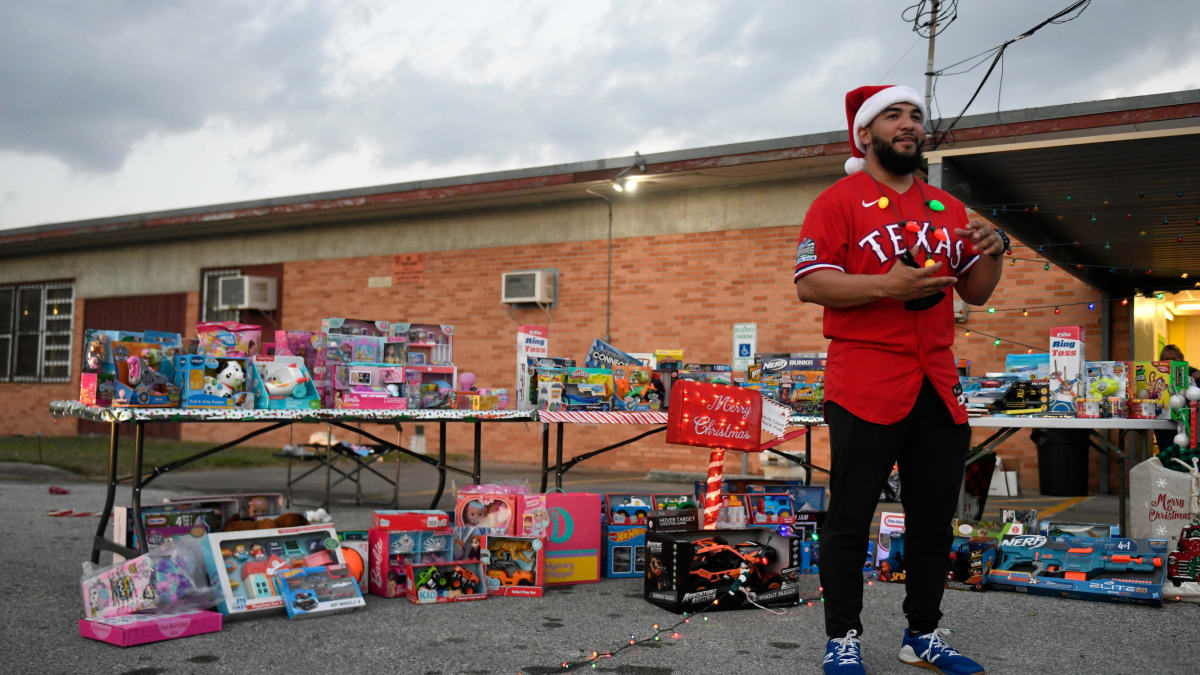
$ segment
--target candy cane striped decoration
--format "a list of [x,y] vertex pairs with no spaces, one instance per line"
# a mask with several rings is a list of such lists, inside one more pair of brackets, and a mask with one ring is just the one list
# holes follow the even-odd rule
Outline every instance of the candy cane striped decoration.
[[667,413],[662,411],[644,412],[610,411],[538,411],[538,421],[591,424],[667,424]]
[[721,490],[723,479],[723,467],[725,450],[721,448],[713,448],[710,454],[703,514],[704,518],[703,529],[715,529],[721,505]]

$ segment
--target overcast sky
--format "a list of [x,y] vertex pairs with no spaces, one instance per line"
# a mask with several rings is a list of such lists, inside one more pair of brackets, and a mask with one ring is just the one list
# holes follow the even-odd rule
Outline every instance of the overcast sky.
[[[315,2],[107,0],[103,2],[3,0],[0,19],[0,229],[628,155],[845,129],[843,93],[862,84],[903,83],[923,92],[928,44],[900,16],[908,1],[790,0],[538,0],[421,2],[369,0]],[[1013,45],[968,114],[1200,88],[1200,14],[1195,0],[1095,0],[1075,22],[1049,26]],[[936,38],[935,68],[942,68],[1013,38],[1070,4],[1071,0],[962,0],[957,20]],[[971,72],[939,79],[935,115],[956,116],[986,71],[986,64]]]

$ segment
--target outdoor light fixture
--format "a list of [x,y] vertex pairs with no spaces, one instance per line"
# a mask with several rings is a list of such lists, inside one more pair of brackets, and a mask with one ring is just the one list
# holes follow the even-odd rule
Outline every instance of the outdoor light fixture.
[[612,189],[617,192],[634,191],[637,187],[639,177],[635,176],[627,176],[632,170],[636,169],[643,173],[646,171],[646,162],[639,152],[635,150],[634,157],[634,163],[630,166],[625,168],[612,179],[611,184]]
[[1200,310],[1200,303],[1180,303],[1175,305],[1176,311],[1191,311]]

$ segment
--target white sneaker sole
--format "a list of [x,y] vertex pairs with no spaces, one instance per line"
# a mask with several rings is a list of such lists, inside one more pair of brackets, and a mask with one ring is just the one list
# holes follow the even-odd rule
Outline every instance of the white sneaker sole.
[[[913,650],[909,645],[903,645],[898,655],[901,662],[908,665],[928,670],[941,675],[945,675],[943,671],[933,664],[921,659]],[[976,673],[972,673],[968,675],[985,675],[985,671],[981,670]]]

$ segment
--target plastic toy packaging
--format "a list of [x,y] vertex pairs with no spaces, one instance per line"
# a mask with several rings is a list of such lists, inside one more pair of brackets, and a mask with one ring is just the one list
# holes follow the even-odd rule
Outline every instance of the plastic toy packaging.
[[210,607],[214,602],[205,572],[202,549],[198,539],[182,538],[170,541],[146,554],[105,567],[98,567],[89,562],[84,563],[81,584],[85,618],[107,618],[137,613],[154,613],[173,612]]
[[255,355],[259,352],[262,334],[262,326],[230,322],[202,322],[196,324],[196,330],[199,341],[198,349],[199,353],[221,357],[247,357]]

